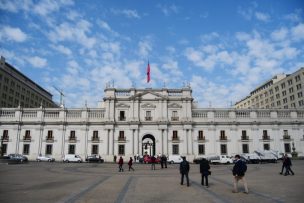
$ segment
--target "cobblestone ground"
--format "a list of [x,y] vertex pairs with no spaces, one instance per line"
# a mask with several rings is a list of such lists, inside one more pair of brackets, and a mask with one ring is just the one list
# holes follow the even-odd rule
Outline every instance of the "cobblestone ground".
[[127,164],[124,165],[125,171],[119,173],[117,164],[73,163],[41,163],[31,162],[27,164],[10,165],[4,164],[0,164],[0,202],[95,202],[211,202],[303,202],[304,194],[304,160],[294,161],[292,168],[296,176],[283,176],[278,174],[281,169],[281,163],[273,164],[266,164],[248,165],[248,170],[246,174],[249,190],[249,194],[242,193],[243,188],[241,183],[239,186],[241,193],[232,193],[233,181],[231,170],[233,165],[221,165],[211,166],[212,174],[209,178],[209,189],[200,185],[200,180],[199,165],[191,164],[190,175],[190,188],[184,185],[180,185],[180,177],[178,169],[178,165],[168,165],[168,169],[160,169],[160,165],[156,165],[156,170],[151,170],[150,165],[142,164],[134,164],[135,171],[127,171]]

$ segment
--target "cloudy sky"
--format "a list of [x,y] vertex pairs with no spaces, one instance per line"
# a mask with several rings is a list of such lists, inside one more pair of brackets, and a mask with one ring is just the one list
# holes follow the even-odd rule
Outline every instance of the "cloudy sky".
[[[140,88],[154,87],[180,88],[189,83],[193,90],[193,95],[200,107],[227,107],[244,97],[259,84],[279,73],[291,73],[304,66],[304,4],[302,0],[270,0],[266,1],[220,0],[203,1],[193,0],[178,0],[174,1],[158,0],[112,0],[108,1],[96,0],[78,1],[68,0],[0,0],[0,55],[5,57],[6,61],[53,94],[53,99],[59,103],[59,95],[54,86],[64,91],[66,107],[83,107],[86,100],[89,107],[96,107],[98,101],[102,100],[106,83],[113,81],[116,88],[129,88],[133,86]],[[146,68],[149,59],[151,67],[151,83],[146,83]]]

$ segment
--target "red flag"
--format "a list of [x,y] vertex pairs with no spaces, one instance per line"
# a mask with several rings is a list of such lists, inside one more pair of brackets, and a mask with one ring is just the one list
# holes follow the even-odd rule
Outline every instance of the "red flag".
[[150,67],[149,62],[148,60],[147,73],[147,83],[151,82],[150,81]]

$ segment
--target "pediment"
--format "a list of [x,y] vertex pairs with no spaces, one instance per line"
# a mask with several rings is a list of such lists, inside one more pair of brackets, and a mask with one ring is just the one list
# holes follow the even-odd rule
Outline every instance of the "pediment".
[[156,105],[154,105],[150,103],[145,103],[140,106],[143,108],[156,108]]
[[182,108],[182,106],[176,103],[172,103],[168,105],[168,108]]
[[162,95],[158,93],[152,92],[142,92],[144,93],[139,93],[135,95],[132,97],[130,98],[132,99],[139,98],[137,99],[144,100],[155,100],[167,98]]
[[116,103],[116,107],[121,108],[129,108],[130,106],[126,104],[122,103],[118,103],[117,105]]

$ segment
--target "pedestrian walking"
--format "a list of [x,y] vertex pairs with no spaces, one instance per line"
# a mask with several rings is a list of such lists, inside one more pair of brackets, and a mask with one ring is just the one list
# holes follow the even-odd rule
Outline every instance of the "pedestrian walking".
[[204,185],[204,179],[205,181],[207,189],[209,186],[208,181],[208,177],[211,172],[210,171],[210,166],[208,161],[204,158],[203,158],[200,163],[200,167],[201,179],[201,185],[205,186]]
[[129,172],[131,168],[134,172],[134,168],[132,167],[133,161],[132,157],[130,157],[130,159],[128,163],[129,168]]
[[233,169],[234,183],[234,188],[233,193],[237,193],[238,191],[238,181],[242,180],[243,182],[245,191],[243,192],[246,194],[248,194],[248,191],[247,182],[244,176],[245,176],[245,172],[247,171],[247,167],[246,163],[241,160],[239,155],[235,155],[235,157],[236,161],[234,166]]
[[156,158],[153,156],[151,156],[151,170],[155,170],[155,166]]
[[164,155],[162,155],[161,158],[161,165],[162,169],[163,167],[167,168],[167,157]]
[[183,161],[180,163],[180,167],[181,181],[181,185],[183,185],[184,180],[184,176],[186,176],[187,184],[188,188],[190,186],[189,181],[189,177],[188,175],[190,170],[190,166],[188,160],[187,162],[186,157],[182,157]]
[[286,153],[285,157],[286,155],[285,168],[286,168],[284,176],[286,176],[291,173],[291,175],[294,175],[294,173],[291,168],[292,165],[291,160],[287,155]]
[[123,172],[124,171],[123,166],[123,159],[124,158],[120,157],[118,162],[119,168],[119,172]]
[[282,175],[284,172],[284,167],[286,172],[286,160],[287,156],[285,153],[282,158],[282,166],[280,174]]

